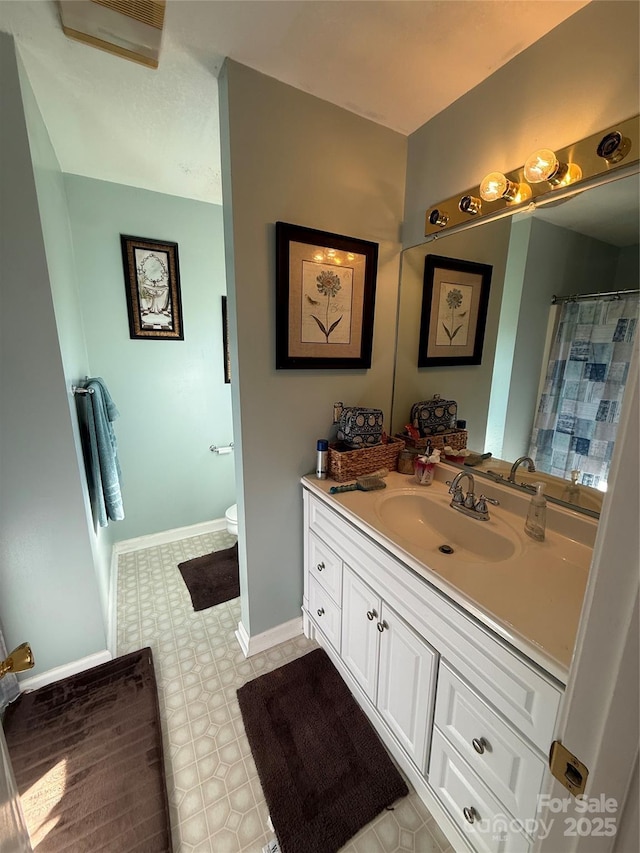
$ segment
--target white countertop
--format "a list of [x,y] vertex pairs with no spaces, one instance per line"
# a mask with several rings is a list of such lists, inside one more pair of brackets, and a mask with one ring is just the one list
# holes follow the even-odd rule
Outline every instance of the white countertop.
[[354,491],[331,495],[328,490],[337,483],[331,480],[319,481],[312,474],[303,478],[303,486],[318,496],[342,516],[484,625],[504,639],[561,683],[566,684],[589,571],[597,522],[589,517],[550,504],[547,509],[547,534],[544,542],[537,542],[522,534],[529,496],[482,480],[482,489],[490,496],[499,498],[502,505],[490,508],[491,520],[463,519],[468,524],[488,525],[499,531],[506,531],[519,542],[517,552],[513,557],[496,562],[484,562],[445,556],[421,545],[419,529],[406,537],[385,526],[378,512],[381,497],[391,490],[424,489],[432,500],[448,504],[450,497],[444,480],[453,478],[459,470],[441,463],[436,470],[436,478],[430,487],[419,487],[410,476],[393,472],[386,477],[386,490],[368,492]]

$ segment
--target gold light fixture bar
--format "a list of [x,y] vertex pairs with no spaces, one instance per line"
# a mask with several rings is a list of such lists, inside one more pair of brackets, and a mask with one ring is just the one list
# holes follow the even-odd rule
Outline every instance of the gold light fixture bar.
[[506,186],[517,185],[524,191],[514,197],[509,191],[494,200],[486,200],[488,193],[482,183],[441,202],[426,211],[425,237],[435,238],[439,234],[448,233],[462,225],[475,224],[527,209],[532,204],[543,203],[586,188],[597,178],[610,173],[627,171],[640,161],[640,116],[635,116],[562,149],[552,152],[560,165],[571,164],[575,167],[572,174],[581,176],[567,182],[557,183],[554,179],[544,180],[538,183],[528,183],[525,174],[525,166],[508,173],[492,173],[506,180]]

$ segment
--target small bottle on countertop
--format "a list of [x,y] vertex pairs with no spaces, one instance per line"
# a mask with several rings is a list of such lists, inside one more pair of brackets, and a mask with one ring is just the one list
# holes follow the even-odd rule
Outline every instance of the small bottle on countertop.
[[543,493],[545,484],[541,481],[533,484],[536,488],[536,493],[531,499],[524,528],[526,534],[533,539],[537,541],[544,541],[545,537],[546,521],[546,500]]
[[316,478],[322,480],[327,479],[328,471],[328,442],[325,438],[317,441]]

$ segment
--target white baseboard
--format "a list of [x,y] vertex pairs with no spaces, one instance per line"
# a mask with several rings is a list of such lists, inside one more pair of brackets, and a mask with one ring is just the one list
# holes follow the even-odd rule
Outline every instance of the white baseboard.
[[235,633],[236,637],[245,657],[250,657],[303,634],[301,617],[296,617],[288,622],[284,623],[257,635],[249,636],[243,623],[239,622]]
[[157,546],[195,536],[222,531],[226,529],[226,522],[224,518],[220,518],[195,524],[121,541],[114,544],[114,550],[117,555]]
[[40,674],[22,679],[19,678],[19,686],[22,692],[29,690],[33,690],[75,674],[100,664],[106,663],[112,659],[111,653],[105,649],[101,651],[61,666],[46,671]]
[[111,557],[109,583],[109,592],[107,618],[107,649],[114,658],[117,653],[117,608],[118,586],[118,553],[114,545],[112,549]]

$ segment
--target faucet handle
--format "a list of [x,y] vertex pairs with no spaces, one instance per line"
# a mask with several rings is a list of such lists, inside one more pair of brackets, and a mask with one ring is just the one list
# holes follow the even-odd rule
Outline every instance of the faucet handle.
[[495,506],[501,505],[500,504],[499,500],[488,497],[482,493],[478,499],[477,503],[475,505],[475,510],[478,512],[483,513],[488,511],[487,506],[487,502]]

